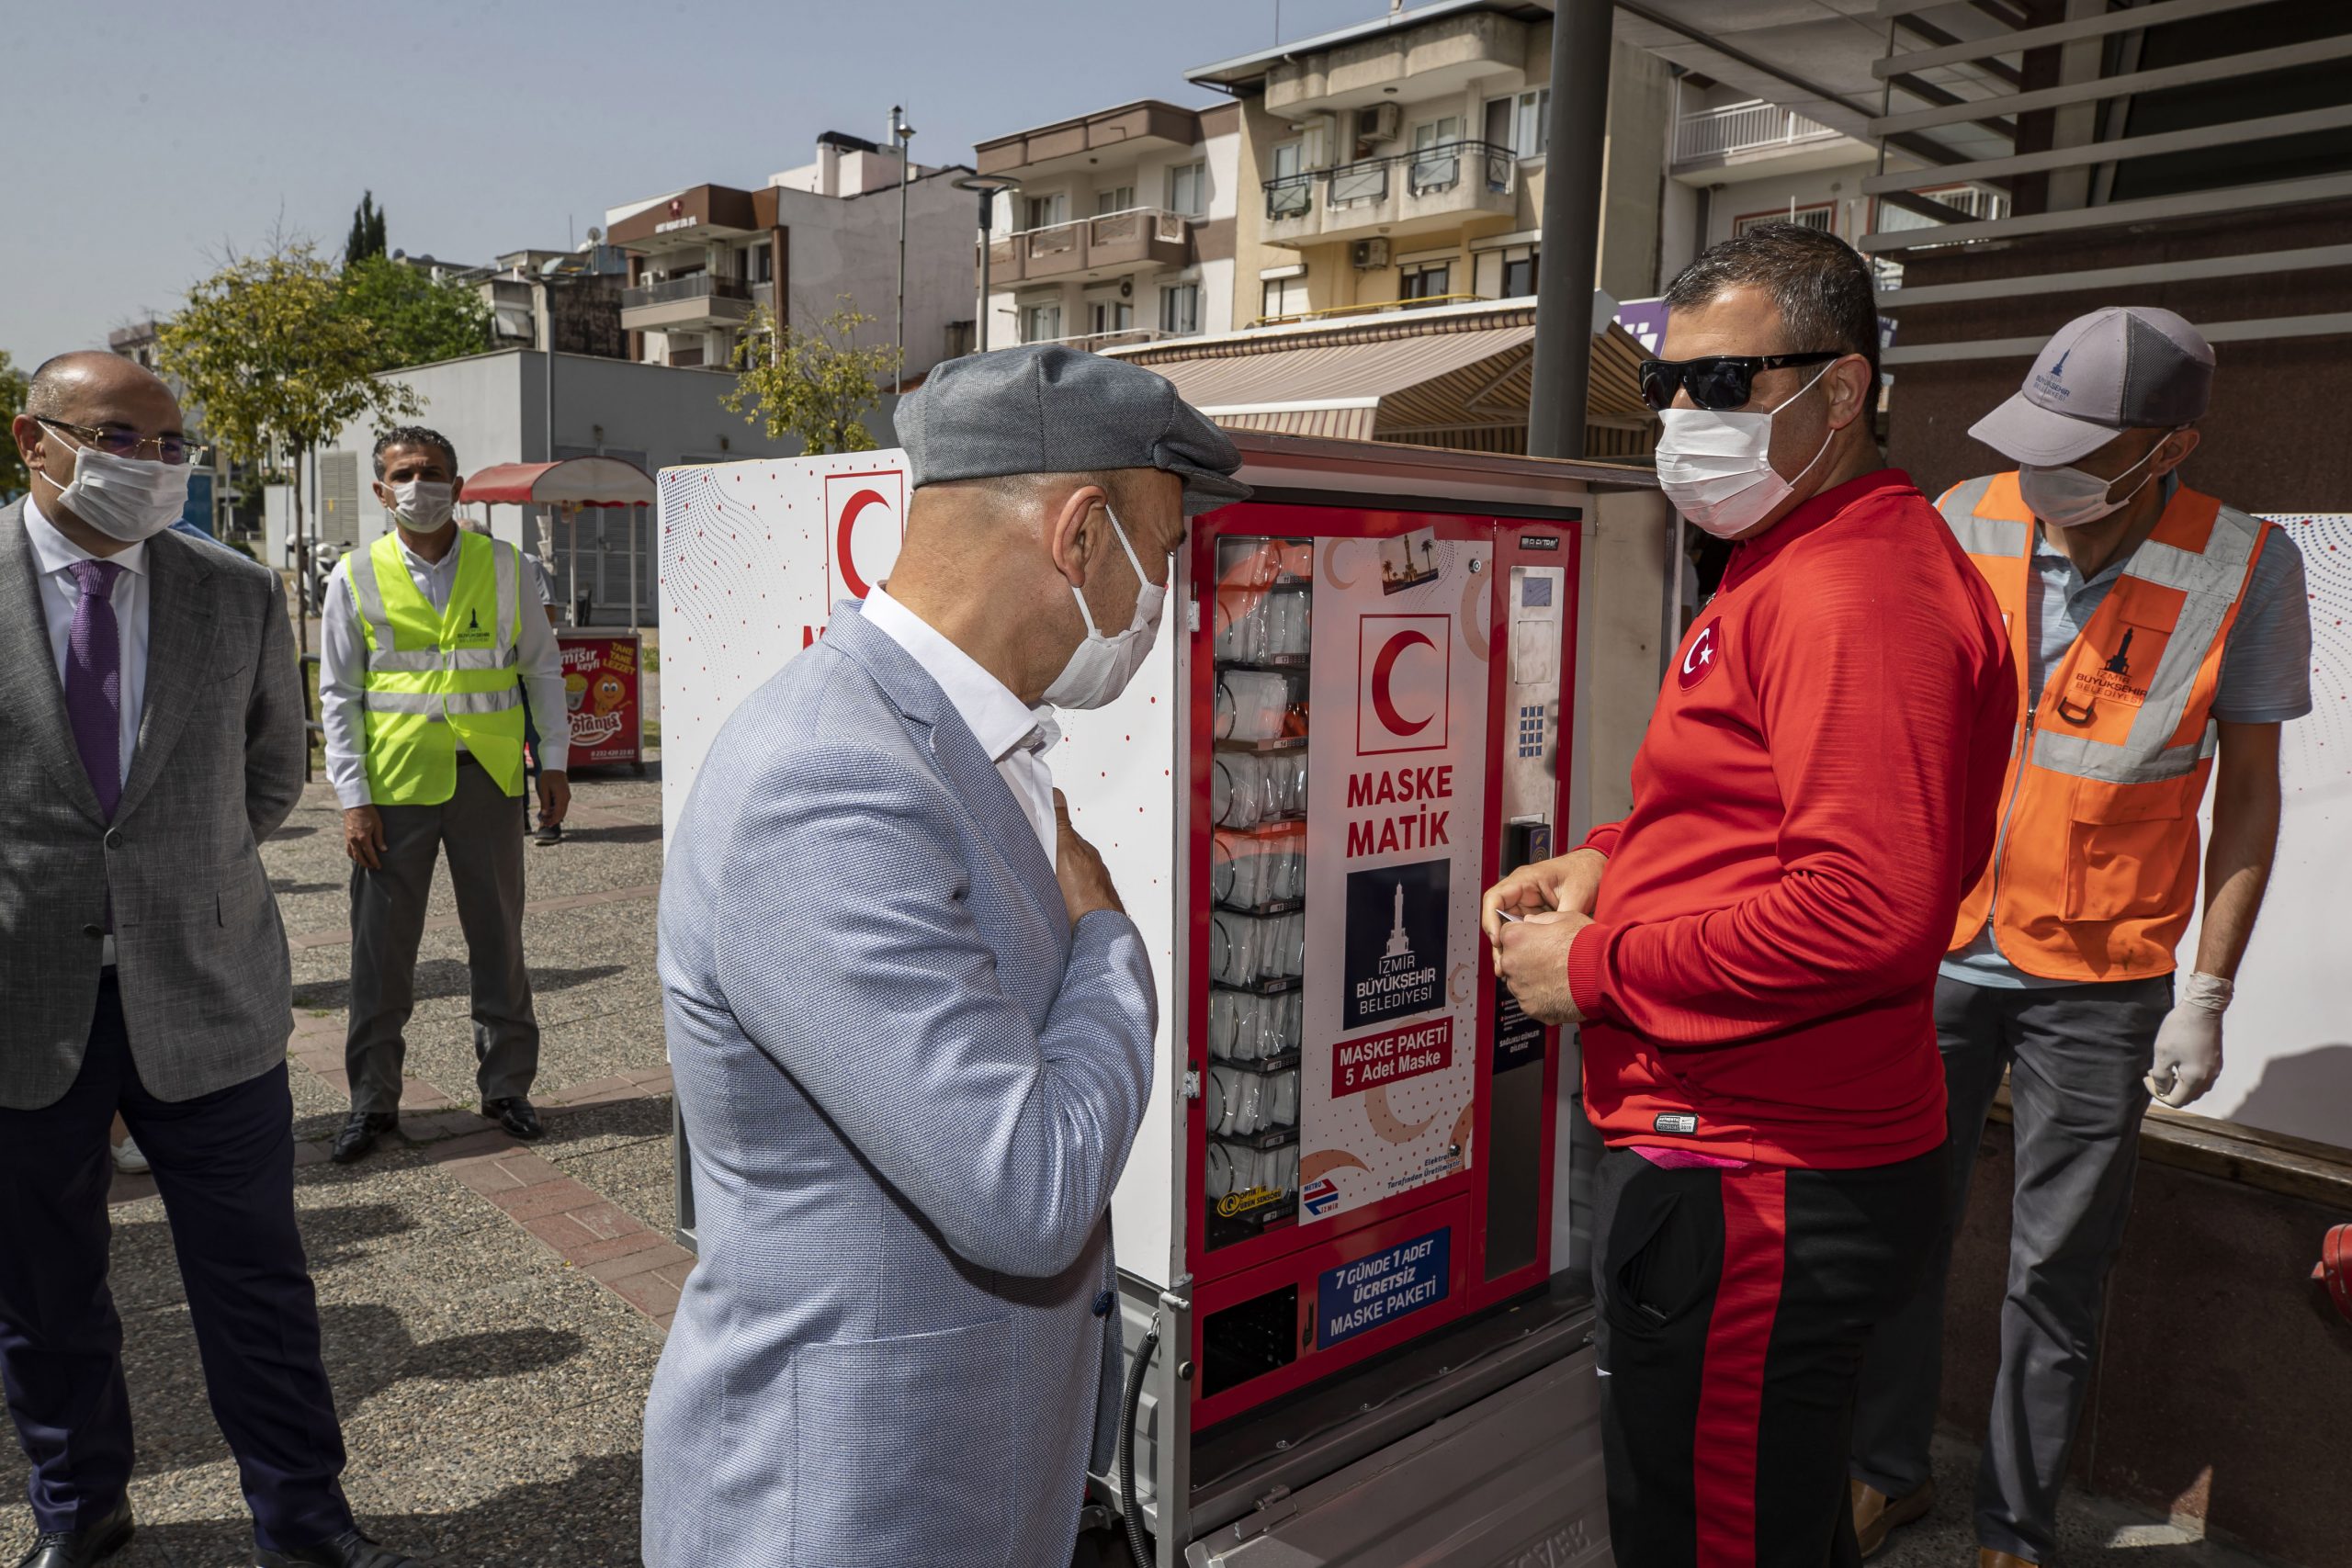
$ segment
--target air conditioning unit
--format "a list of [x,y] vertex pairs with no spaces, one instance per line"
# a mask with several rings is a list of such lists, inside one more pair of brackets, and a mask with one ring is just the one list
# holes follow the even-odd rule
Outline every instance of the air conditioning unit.
[[1352,265],[1358,271],[1384,268],[1390,265],[1390,242],[1383,237],[1355,242],[1352,246],[1351,256]]
[[1366,142],[1385,142],[1396,140],[1400,131],[1402,106],[1395,102],[1384,102],[1358,114],[1358,140]]

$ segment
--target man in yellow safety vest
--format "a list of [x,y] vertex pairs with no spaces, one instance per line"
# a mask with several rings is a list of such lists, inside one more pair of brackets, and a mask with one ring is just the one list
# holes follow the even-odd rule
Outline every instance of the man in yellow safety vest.
[[525,788],[525,702],[539,736],[542,819],[560,823],[569,807],[567,706],[555,637],[514,547],[456,526],[457,455],[437,432],[409,426],[377,442],[375,491],[395,525],[370,547],[345,555],[322,608],[321,693],[328,773],[344,808],[345,849],[352,862],[352,980],[346,1056],[352,1109],[332,1151],[339,1164],[359,1159],[398,1122],[415,963],[436,860],[445,846],[469,956],[481,1112],[516,1138],[537,1138],[542,1125],[527,1096],[537,1067],[539,1037],[520,935],[525,874],[514,813]]
[[[2018,392],[1971,431],[2019,467],[1953,487],[1938,505],[2003,610],[2021,684],[2018,721],[1994,857],[1962,905],[1935,1002],[1947,1081],[1951,1190],[1932,1277],[1905,1311],[1880,1325],[1866,1359],[1850,1465],[1855,1529],[1865,1556],[1932,1504],[1928,1450],[1938,1408],[1944,1281],[1982,1131],[2006,1069],[2011,1100],[2016,1168],[2000,1359],[1973,1504],[1983,1568],[2053,1561],[2058,1495],[2094,1359],[2104,1286],[2130,1212],[2139,1123],[2152,1098],[2177,1109],[2204,1095],[2222,1071],[2222,1018],[2266,887],[2278,833],[2280,724],[2309,712],[2311,632],[2301,553],[2280,529],[2181,484],[2176,472],[2199,446],[2215,360],[2202,334],[2171,310],[2106,308],[2069,323],[2048,342]],[[2212,822],[2193,971],[2175,985],[2176,953],[2199,903],[2199,810],[2212,783]]]

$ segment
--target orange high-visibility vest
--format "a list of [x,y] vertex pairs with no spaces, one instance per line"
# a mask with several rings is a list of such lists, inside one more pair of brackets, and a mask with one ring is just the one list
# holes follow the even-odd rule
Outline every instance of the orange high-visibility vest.
[[2035,523],[2012,471],[1956,485],[1937,504],[1963,548],[1987,580],[2005,615],[2019,683],[2019,725],[2002,795],[2003,818],[1989,865],[1961,906],[1951,948],[1966,946],[1990,922],[1998,950],[2019,971],[2050,979],[2085,981],[2138,978],[2172,972],[2199,882],[2199,812],[2218,746],[2211,713],[2224,647],[2270,525],[2182,486],[2072,646],[2052,665],[2041,693],[2028,691],[2030,625],[2041,590],[2030,561]]

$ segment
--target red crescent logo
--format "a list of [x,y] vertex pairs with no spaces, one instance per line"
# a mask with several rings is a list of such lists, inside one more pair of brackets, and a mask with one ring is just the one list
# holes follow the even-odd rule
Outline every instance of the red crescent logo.
[[869,504],[889,504],[876,491],[869,488],[857,491],[842,507],[837,526],[836,551],[844,584],[850,591],[850,596],[861,600],[870,596],[870,585],[864,581],[854,563],[852,548],[852,536],[857,518]]
[[1401,737],[1412,736],[1427,727],[1434,714],[1408,722],[1395,706],[1390,689],[1394,665],[1401,654],[1415,644],[1434,649],[1433,640],[1421,631],[1407,629],[1391,637],[1375,659],[1370,683],[1374,709],[1383,725],[1393,734]]

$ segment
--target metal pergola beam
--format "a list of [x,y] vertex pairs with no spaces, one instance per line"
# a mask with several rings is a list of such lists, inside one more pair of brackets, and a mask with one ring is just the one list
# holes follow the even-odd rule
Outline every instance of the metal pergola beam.
[[[2199,333],[2209,342],[2278,340],[2352,333],[2352,311],[2198,323]],[[1888,366],[2037,355],[2048,344],[2048,335],[1894,346],[1882,353],[1882,364]]]
[[2209,82],[2241,78],[2352,56],[2352,32],[2340,36],[2070,84],[2028,92],[1972,100],[1957,106],[1943,106],[1872,119],[1869,133],[1887,136],[1979,119],[1989,114],[2012,114]]
[[[1889,56],[1872,63],[1873,75],[1883,80],[1894,75],[1949,64],[1991,61],[1991,57],[2152,27],[2267,4],[2273,0],[2153,0],[2132,8],[2014,32],[2007,37],[1971,40],[1947,39],[1933,48]],[[1926,25],[1908,22],[1903,24],[1926,36]]]
[[2019,276],[2007,276],[1960,283],[1880,289],[1877,296],[1882,312],[1894,311],[1906,305],[1929,306],[2167,283],[2257,276],[2336,267],[2352,267],[2352,243]]
[[[1973,53],[1976,47],[1940,28],[1913,17],[1896,19],[1896,26],[1937,47],[1959,46],[1973,52],[1961,54],[1960,59],[1974,61],[1984,70],[2021,90],[2024,85],[2021,71],[1990,56]],[[1924,64],[1909,64],[1933,50],[1895,57],[1905,62],[1905,72],[1926,68]],[[1883,62],[1873,62],[1873,73],[1885,80],[1887,74],[1879,69]],[[2233,0],[2240,4],[2259,4],[2261,0]]]
[[1954,164],[1930,171],[1905,171],[1865,176],[1860,186],[1865,195],[1910,190],[1955,179],[1981,180],[2180,152],[2352,127],[2352,104],[2175,131],[2157,133]]
[[1898,252],[1920,246],[2111,227],[2352,197],[2352,175],[2335,175],[2260,185],[2188,193],[2083,209],[1866,236],[1859,248],[1866,254]]

